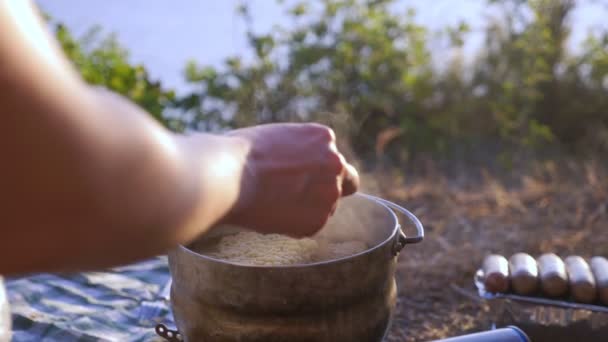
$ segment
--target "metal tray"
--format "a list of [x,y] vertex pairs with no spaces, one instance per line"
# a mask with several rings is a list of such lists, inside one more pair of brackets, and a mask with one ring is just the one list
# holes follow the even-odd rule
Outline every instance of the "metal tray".
[[480,269],[476,275],[474,280],[480,297],[488,304],[490,311],[490,320],[492,325],[496,327],[503,327],[514,325],[522,329],[530,338],[532,342],[544,341],[559,342],[566,341],[589,342],[603,342],[608,341],[608,307],[596,305],[579,304],[565,300],[556,300],[539,297],[522,296],[513,294],[497,294],[486,292],[480,276],[482,274]]

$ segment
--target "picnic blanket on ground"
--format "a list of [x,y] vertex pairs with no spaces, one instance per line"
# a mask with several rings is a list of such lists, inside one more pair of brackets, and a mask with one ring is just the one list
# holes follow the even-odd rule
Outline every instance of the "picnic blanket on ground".
[[98,272],[89,272],[69,275],[43,274],[15,279],[7,279],[6,284],[13,320],[13,341],[70,342],[133,342],[164,341],[155,334],[155,324],[162,323],[172,329],[174,325],[168,300],[169,270],[166,256],[161,256],[139,263]]

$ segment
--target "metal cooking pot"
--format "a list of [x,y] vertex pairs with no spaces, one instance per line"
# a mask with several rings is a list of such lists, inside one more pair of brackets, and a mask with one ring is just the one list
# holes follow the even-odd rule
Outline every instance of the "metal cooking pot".
[[[361,240],[367,241],[370,248],[360,253],[339,259],[300,265],[284,266],[255,266],[238,264],[196,253],[191,246],[180,246],[168,254],[172,280],[170,299],[177,328],[184,340],[198,342],[249,341],[380,341],[386,336],[395,308],[397,292],[395,273],[398,254],[405,245],[422,241],[424,234],[423,226],[412,213],[388,201],[359,193],[341,200],[336,212],[319,234],[336,241]],[[410,237],[403,233],[395,211],[404,215],[418,234]],[[215,229],[201,239],[212,239],[219,230]],[[161,327],[161,335],[168,331]]]

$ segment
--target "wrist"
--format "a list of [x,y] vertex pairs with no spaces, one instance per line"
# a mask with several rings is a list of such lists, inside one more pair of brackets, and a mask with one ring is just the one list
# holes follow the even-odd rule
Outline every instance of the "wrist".
[[219,223],[226,224],[244,225],[248,222],[245,213],[255,199],[255,194],[258,189],[255,164],[251,156],[251,141],[236,134],[236,131],[232,131],[223,136],[227,138],[235,145],[241,156],[241,163],[240,172],[238,176],[238,183],[236,184],[238,188],[236,199],[226,214],[222,218]]
[[250,186],[244,186],[249,180],[249,171],[248,158],[251,145],[249,141],[243,137],[211,134],[194,134],[189,136],[180,136],[176,138],[179,148],[182,152],[187,171],[186,177],[191,189],[200,194],[200,202],[206,205],[200,205],[213,213],[206,217],[214,217],[212,224],[234,222],[239,215],[240,209],[247,201]]

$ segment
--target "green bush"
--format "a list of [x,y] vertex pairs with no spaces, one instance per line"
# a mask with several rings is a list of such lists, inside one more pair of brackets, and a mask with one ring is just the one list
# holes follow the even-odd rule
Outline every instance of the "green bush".
[[[143,66],[129,64],[127,51],[111,36],[100,38],[98,29],[76,40],[62,25],[55,25],[55,32],[66,53],[89,83],[106,86],[127,96],[146,109],[158,120],[174,130],[190,129],[205,130],[239,127],[277,121],[319,121],[330,125],[348,139],[363,159],[385,152],[393,160],[408,158],[413,151],[453,152],[455,148],[466,151],[510,147],[521,149],[565,147],[575,150],[607,151],[608,144],[608,32],[589,36],[578,55],[564,48],[570,30],[568,18],[577,3],[573,0],[493,0],[487,2],[502,14],[496,19],[488,19],[485,28],[486,43],[477,53],[474,64],[464,63],[458,52],[447,59],[430,48],[437,38],[456,52],[466,42],[470,27],[465,23],[446,28],[438,35],[416,22],[413,10],[399,9],[395,0],[316,0],[282,4],[293,25],[259,33],[248,29],[247,36],[254,60],[246,63],[238,56],[226,58],[223,68],[201,66],[192,60],[185,68],[185,78],[199,90],[179,97],[150,79]],[[251,29],[254,20],[244,3],[237,10]],[[168,107],[174,114],[170,120],[166,114]]]
[[[166,126],[171,127],[173,122],[164,116],[165,110],[173,105],[175,98],[174,91],[163,88],[161,82],[152,80],[143,65],[134,65],[130,63],[128,51],[119,44],[114,35],[101,36],[101,31],[99,27],[95,27],[89,30],[83,37],[76,39],[66,27],[59,23],[51,23],[53,31],[67,57],[71,60],[86,82],[93,85],[103,86],[127,97],[149,112],[153,117]],[[178,129],[178,125],[172,128]]]
[[[296,25],[259,34],[249,30],[248,37],[255,60],[245,65],[238,57],[227,58],[224,68],[200,67],[192,61],[186,69],[187,79],[203,91],[191,95],[181,103],[183,109],[196,113],[188,124],[196,126],[200,121],[233,127],[275,121],[317,120],[332,124],[347,134],[359,153],[365,155],[376,153],[379,146],[389,146],[394,156],[402,155],[404,151],[445,151],[456,145],[478,146],[489,141],[515,147],[541,147],[551,145],[577,146],[593,137],[594,147],[607,147],[608,115],[606,103],[607,36],[590,38],[580,55],[572,55],[564,46],[570,30],[566,19],[576,5],[573,0],[515,0],[489,1],[489,5],[501,10],[502,18],[487,22],[485,46],[480,50],[473,65],[464,65],[457,56],[448,60],[434,60],[429,44],[434,35],[415,21],[415,12],[394,10],[396,2],[392,0],[320,0],[301,2],[285,10]],[[450,40],[450,47],[458,48],[466,39],[469,28],[464,22],[456,27],[447,27],[441,38]],[[253,22],[245,6],[240,6],[240,12],[247,23]],[[394,142],[385,142],[387,136]]]

